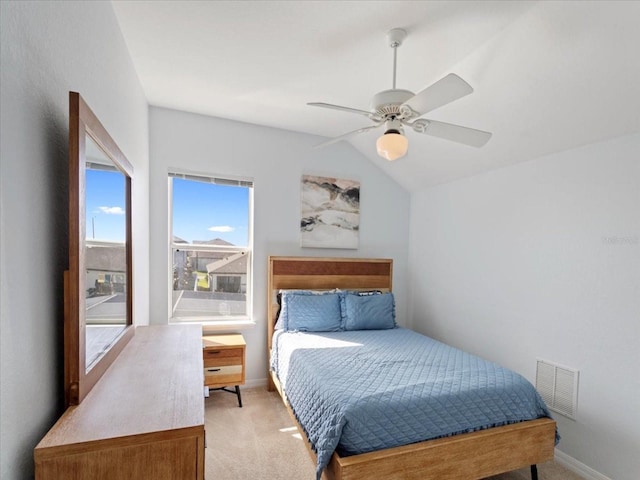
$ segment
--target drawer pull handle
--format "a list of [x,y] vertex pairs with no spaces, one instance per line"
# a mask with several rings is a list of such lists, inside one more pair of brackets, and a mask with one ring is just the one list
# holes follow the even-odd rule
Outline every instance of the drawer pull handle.
[[217,369],[207,369],[207,371],[212,372],[217,372],[221,370],[220,368],[215,368]]
[[218,354],[222,351],[207,351],[207,354]]

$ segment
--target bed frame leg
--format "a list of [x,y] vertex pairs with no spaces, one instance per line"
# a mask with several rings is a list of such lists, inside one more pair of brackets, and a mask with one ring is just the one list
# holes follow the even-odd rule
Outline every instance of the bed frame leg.
[[538,480],[538,475],[537,466],[538,465],[534,464],[530,466],[531,474],[531,480]]

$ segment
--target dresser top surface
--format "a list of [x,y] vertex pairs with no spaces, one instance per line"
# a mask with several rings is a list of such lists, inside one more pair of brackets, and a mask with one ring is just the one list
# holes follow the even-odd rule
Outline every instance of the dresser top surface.
[[36,447],[38,449],[184,428],[204,427],[204,403],[202,381],[202,334],[200,326],[192,325],[154,326],[136,328],[135,335],[80,405],[69,408]]

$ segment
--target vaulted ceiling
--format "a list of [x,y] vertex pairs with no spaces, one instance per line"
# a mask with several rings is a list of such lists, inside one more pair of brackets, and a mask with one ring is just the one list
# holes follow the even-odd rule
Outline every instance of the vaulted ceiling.
[[[494,135],[487,145],[479,149],[408,131],[409,153],[393,163],[379,158],[374,143],[384,130],[363,133],[348,139],[349,143],[410,191],[533,159],[539,156],[640,131],[640,2],[630,1],[471,1],[114,1],[113,5],[149,104],[328,137],[336,136],[372,124],[365,116],[307,106],[306,102],[326,102],[366,110],[373,95],[392,86],[393,53],[384,34],[397,26],[409,32],[398,52],[397,87],[417,92],[453,71],[474,87],[474,93],[428,113],[427,118],[489,131]],[[323,148],[329,156],[334,145]]]

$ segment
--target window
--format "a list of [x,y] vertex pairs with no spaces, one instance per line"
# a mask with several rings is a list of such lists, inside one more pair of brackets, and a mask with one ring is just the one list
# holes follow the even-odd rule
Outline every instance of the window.
[[251,313],[252,239],[253,181],[173,173],[169,173],[170,237],[171,267],[169,274],[170,292],[170,321],[175,322],[234,322],[248,320]]

